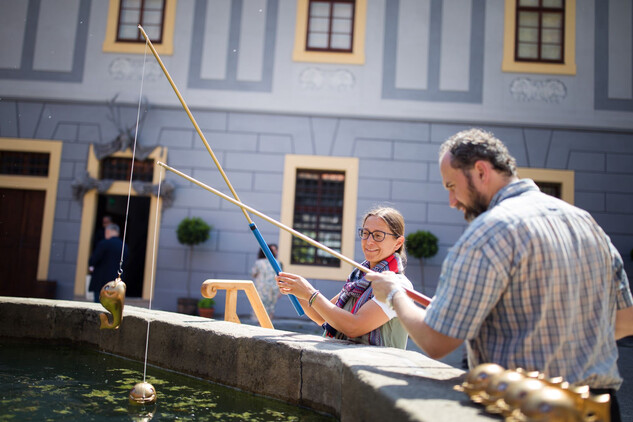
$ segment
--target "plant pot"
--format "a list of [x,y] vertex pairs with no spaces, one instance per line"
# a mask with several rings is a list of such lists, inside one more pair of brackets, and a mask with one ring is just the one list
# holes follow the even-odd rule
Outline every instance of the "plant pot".
[[178,298],[177,307],[177,312],[189,315],[196,315],[197,306],[198,300],[197,298],[192,298],[182,297]]
[[213,318],[214,312],[214,308],[198,308],[198,312],[201,317],[212,318]]

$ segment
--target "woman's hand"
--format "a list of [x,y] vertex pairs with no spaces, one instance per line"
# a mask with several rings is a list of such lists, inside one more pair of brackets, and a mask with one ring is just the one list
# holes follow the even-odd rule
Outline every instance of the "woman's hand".
[[281,293],[284,294],[291,294],[302,300],[308,300],[310,297],[316,290],[306,279],[301,276],[291,273],[281,272],[276,278],[277,284]]

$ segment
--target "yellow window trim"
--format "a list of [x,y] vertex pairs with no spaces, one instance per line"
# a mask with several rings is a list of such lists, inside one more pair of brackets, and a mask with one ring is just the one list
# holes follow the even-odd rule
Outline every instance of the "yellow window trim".
[[516,0],[505,0],[505,20],[504,43],[502,68],[502,72],[536,73],[549,74],[576,75],[575,50],[575,38],[576,30],[575,26],[576,8],[576,0],[565,0],[565,30],[564,53],[564,64],[551,64],[524,62],[518,62],[514,61],[515,53],[516,5]]
[[29,139],[0,138],[0,149],[10,151],[49,153],[49,167],[48,176],[44,177],[9,175],[0,175],[0,187],[29,190],[45,190],[45,198],[38,260],[37,275],[37,280],[47,280],[51,249],[57,191],[61,159],[62,141],[48,141]]
[[[82,212],[74,291],[75,296],[85,297],[86,291],[86,276],[88,272],[88,261],[90,256],[93,232],[95,225],[98,198],[99,194],[95,188],[84,194]],[[152,260],[152,252],[154,248],[154,244],[158,245],[158,231],[156,231],[156,241],[154,237],[156,224],[160,225],[162,212],[160,204],[157,208],[157,197],[152,195],[150,201],[144,275],[142,293],[142,299],[150,300],[151,275],[155,273]],[[100,162],[95,156],[93,147],[91,144],[88,157],[87,170],[90,177],[97,179],[100,172]],[[111,195],[128,195],[129,187],[129,181],[115,181],[105,193]],[[149,156],[155,163],[158,161],[167,162],[167,147],[157,147]],[[158,165],[154,165],[152,184],[158,184],[163,173]],[[117,152],[111,156],[115,157],[132,158],[132,151],[128,149],[123,152]],[[138,196],[132,188],[131,195]],[[125,275],[121,278],[125,281]]]
[[557,170],[537,168],[518,168],[517,171],[520,179],[528,178],[538,182],[551,183],[560,183],[561,187],[561,199],[574,206],[574,192],[575,188],[574,183],[574,176],[575,174],[573,170]]
[[295,34],[295,42],[293,54],[293,60],[299,62],[333,63],[344,64],[364,64],[365,60],[364,47],[365,41],[367,0],[356,0],[355,5],[353,51],[349,53],[319,52],[315,51],[306,51],[306,42],[308,22],[308,10],[309,0],[297,0],[297,14]]
[[[116,42],[120,4],[121,0],[110,0],[107,22],[105,38],[103,45],[103,52],[109,52],[120,53],[143,54],[145,50],[145,43],[138,43]],[[166,0],[163,27],[163,38],[162,43],[152,43],[159,54],[165,55],[169,55],[173,54],[173,43],[176,8],[177,0]]]
[[[287,155],[285,159],[281,215],[281,222],[288,227],[292,227],[293,223],[295,188],[296,184],[296,169],[303,169],[341,171],[345,171],[345,182],[342,233],[342,247],[341,254],[351,259],[354,258],[357,201],[358,181],[358,172],[359,162],[357,158],[303,155]],[[334,280],[345,281],[352,270],[352,266],[341,261],[339,267],[326,267],[306,265],[292,265],[290,258],[292,235],[284,231],[280,233],[279,248],[279,259],[283,263],[285,271],[302,275],[307,278],[314,278],[324,280]]]

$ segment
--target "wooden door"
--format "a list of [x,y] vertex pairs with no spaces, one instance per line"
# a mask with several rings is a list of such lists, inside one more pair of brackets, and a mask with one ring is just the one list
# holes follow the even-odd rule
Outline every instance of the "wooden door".
[[29,297],[35,293],[45,197],[45,190],[28,190],[0,188],[0,295]]

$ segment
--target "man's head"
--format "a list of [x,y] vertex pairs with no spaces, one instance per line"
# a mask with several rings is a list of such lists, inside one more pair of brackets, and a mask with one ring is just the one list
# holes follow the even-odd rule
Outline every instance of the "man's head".
[[105,228],[109,225],[113,223],[112,218],[108,215],[104,215],[102,219],[102,226]]
[[504,144],[490,133],[479,129],[470,129],[458,133],[444,142],[440,148],[440,168],[444,186],[449,192],[449,205],[463,211],[466,220],[470,221],[487,210],[490,201],[496,192],[504,186],[516,179],[516,161],[509,153]]
[[120,229],[118,225],[116,224],[109,224],[105,229],[105,239],[109,239],[113,237],[118,237],[120,233]]

